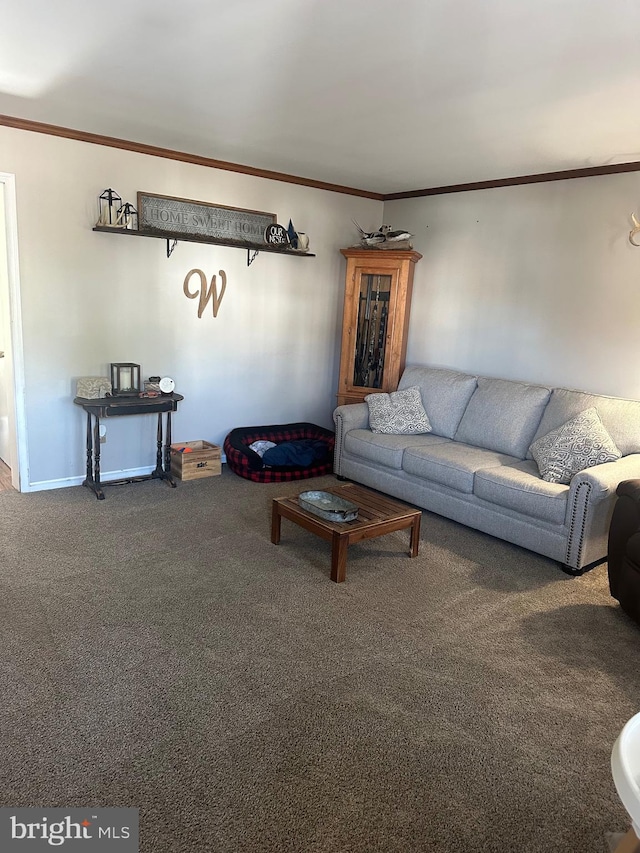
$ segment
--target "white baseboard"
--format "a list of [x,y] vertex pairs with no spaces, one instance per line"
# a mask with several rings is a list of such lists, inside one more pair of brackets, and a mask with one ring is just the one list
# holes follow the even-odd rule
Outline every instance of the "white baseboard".
[[[28,492],[33,492],[82,485],[86,475],[82,474],[81,476],[30,483],[23,491]],[[101,471],[100,475],[102,483],[106,483],[110,480],[123,479],[131,477],[144,476],[149,474],[155,469],[155,465],[141,468],[116,471]]]
[[[34,492],[82,485],[85,478],[84,474],[79,476],[54,480],[40,481],[28,484],[28,486],[21,491],[25,492]],[[145,476],[151,473],[155,469],[155,465],[141,468],[116,471],[101,472],[101,481],[106,484],[109,480],[122,479],[140,476]],[[226,454],[221,453],[221,462],[226,465]]]

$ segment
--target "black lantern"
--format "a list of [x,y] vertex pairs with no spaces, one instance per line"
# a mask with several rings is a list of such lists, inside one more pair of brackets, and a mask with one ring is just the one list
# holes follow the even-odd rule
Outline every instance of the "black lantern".
[[130,202],[125,202],[120,209],[117,217],[116,222],[120,227],[130,230],[138,230],[138,213],[134,206]]
[[103,191],[99,197],[99,215],[97,225],[109,227],[120,227],[117,221],[122,205],[122,199],[113,189],[109,188]]
[[140,365],[132,363],[111,363],[111,375],[112,391],[113,395],[127,396],[134,396],[140,394]]

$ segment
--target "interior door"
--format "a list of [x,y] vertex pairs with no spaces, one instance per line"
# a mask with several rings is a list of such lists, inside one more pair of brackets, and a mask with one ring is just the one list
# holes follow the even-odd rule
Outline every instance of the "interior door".
[[9,414],[8,399],[6,391],[6,360],[4,356],[4,351],[0,349],[0,458],[5,464],[10,465],[9,438]]
[[7,249],[6,241],[4,191],[4,184],[0,182],[0,459],[10,466],[10,414],[8,390],[8,383],[12,380],[7,371],[7,356],[10,343],[8,337],[10,325],[9,321]]

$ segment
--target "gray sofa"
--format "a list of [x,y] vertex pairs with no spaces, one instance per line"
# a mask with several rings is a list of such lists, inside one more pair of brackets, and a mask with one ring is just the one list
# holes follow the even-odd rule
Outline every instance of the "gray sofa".
[[[334,473],[556,560],[571,574],[577,574],[606,558],[608,529],[619,481],[640,477],[640,402],[469,374],[425,366],[409,366],[403,374],[397,390],[418,386],[433,432],[419,435],[391,435],[375,433],[369,428],[369,411],[366,403],[339,406],[334,413],[336,435]],[[543,480],[529,449],[531,443],[590,407],[596,407],[602,422],[622,454],[623,458],[585,469],[574,476],[568,486]]]

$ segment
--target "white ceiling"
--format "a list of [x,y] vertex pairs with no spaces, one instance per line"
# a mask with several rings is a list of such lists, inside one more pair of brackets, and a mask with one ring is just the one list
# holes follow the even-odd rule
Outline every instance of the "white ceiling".
[[399,0],[98,0],[0,0],[0,113],[382,193],[640,160],[640,0]]

